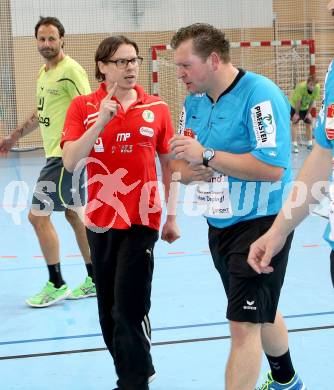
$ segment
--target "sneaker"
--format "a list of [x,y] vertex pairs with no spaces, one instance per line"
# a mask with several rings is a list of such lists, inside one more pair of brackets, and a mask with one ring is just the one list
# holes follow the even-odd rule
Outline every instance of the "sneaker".
[[57,302],[65,299],[71,294],[71,290],[69,288],[66,284],[62,285],[60,288],[56,288],[52,282],[48,281],[43,289],[39,293],[32,297],[26,300],[26,302],[29,306],[36,307],[47,307]]
[[268,373],[267,381],[260,387],[255,390],[306,390],[306,387],[302,381],[296,373],[293,378],[290,382],[289,382],[285,384],[280,383],[275,381],[272,377],[271,372]]
[[293,149],[293,153],[296,153],[296,155],[299,151],[298,146],[295,146],[294,144]]
[[308,144],[307,146],[307,150],[310,150],[311,152],[313,145]]
[[96,296],[96,290],[95,283],[93,282],[91,277],[87,276],[84,282],[83,283],[73,290],[71,294],[67,296],[67,299],[79,299]]

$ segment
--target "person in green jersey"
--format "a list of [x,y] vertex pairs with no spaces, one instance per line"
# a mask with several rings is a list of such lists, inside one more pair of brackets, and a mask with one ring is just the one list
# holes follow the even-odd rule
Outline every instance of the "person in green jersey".
[[[62,152],[60,146],[60,141],[67,108],[75,96],[90,93],[90,86],[86,72],[78,63],[64,53],[64,27],[56,17],[41,17],[35,27],[35,34],[38,50],[45,62],[39,71],[37,83],[37,108],[28,118],[9,135],[0,140],[0,154],[7,154],[17,141],[39,127],[41,131],[46,159],[46,164],[41,171],[35,187],[29,216],[29,220],[34,228],[49,271],[49,280],[40,292],[26,301],[29,306],[36,307],[46,307],[66,298],[73,299],[83,298],[96,295],[94,280],[90,255],[84,224],[79,216],[80,208],[74,206],[75,197],[79,196],[81,201],[84,197],[82,182],[83,178],[79,179],[77,185],[72,186],[72,175],[64,169],[62,162]],[[50,217],[52,211],[64,211],[66,219],[73,229],[77,242],[86,265],[88,275],[83,283],[72,291],[65,282],[62,276],[60,267],[59,243],[56,231]]]
[[291,106],[292,139],[293,152],[298,154],[297,129],[298,122],[302,119],[305,124],[307,141],[307,149],[312,150],[312,131],[314,120],[316,114],[315,101],[320,99],[320,86],[315,75],[310,75],[307,80],[297,84],[289,99]]

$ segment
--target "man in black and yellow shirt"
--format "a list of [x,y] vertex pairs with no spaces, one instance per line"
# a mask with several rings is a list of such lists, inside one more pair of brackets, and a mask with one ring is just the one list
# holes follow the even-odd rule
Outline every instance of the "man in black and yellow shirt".
[[[73,206],[75,197],[83,198],[82,188],[80,184],[81,178],[76,188],[72,188],[72,175],[64,169],[62,162],[62,152],[60,148],[61,134],[67,109],[72,99],[76,96],[90,93],[90,86],[86,72],[78,63],[63,52],[65,28],[56,17],[41,17],[35,28],[35,34],[38,50],[44,59],[45,63],[40,69],[37,82],[37,109],[23,124],[19,126],[8,136],[0,140],[0,153],[7,153],[20,138],[40,127],[46,159],[46,164],[42,169],[35,188],[29,218],[35,230],[49,270],[49,281],[40,292],[25,302],[29,305],[35,307],[45,307],[66,298],[75,299],[96,295],[89,249],[85,228],[78,214],[79,209]],[[60,268],[59,244],[56,231],[50,219],[51,211],[65,211],[65,216],[74,231],[77,242],[85,262],[88,274],[86,280],[77,288],[71,291],[63,279]]]

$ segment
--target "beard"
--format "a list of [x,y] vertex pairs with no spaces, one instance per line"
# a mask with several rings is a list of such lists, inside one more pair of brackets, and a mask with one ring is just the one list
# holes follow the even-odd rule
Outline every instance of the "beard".
[[58,56],[59,52],[60,52],[60,48],[42,48],[44,49],[39,49],[39,53],[43,56],[42,57],[48,60],[52,59]]

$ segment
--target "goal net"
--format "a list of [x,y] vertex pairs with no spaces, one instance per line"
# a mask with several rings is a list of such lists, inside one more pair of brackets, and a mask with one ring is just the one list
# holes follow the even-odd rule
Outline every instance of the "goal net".
[[[274,80],[288,94],[296,83],[304,80],[311,68],[311,42],[315,41],[316,72],[322,86],[328,65],[334,54],[334,26],[333,19],[326,9],[327,0],[185,0],[60,0],[47,2],[42,0],[0,0],[0,138],[7,135],[36,109],[36,81],[38,72],[43,63],[43,59],[37,49],[34,28],[40,16],[56,16],[65,27],[65,52],[82,65],[88,73],[92,89],[96,89],[94,56],[99,43],[109,35],[122,34],[136,41],[144,61],[140,68],[139,81],[146,91],[159,89],[159,93],[169,104],[176,124],[184,94],[183,86],[177,82],[173,63],[171,49],[156,50],[157,58],[156,63],[151,61],[151,48],[161,44],[168,45],[175,31],[184,26],[197,22],[209,23],[223,30],[230,42],[239,42],[232,45],[232,58],[235,65],[264,74]],[[16,146],[21,150],[43,146],[40,132],[37,130],[20,140]],[[157,67],[157,81],[152,83],[152,66]]]
[[[306,40],[285,40],[263,41],[252,41],[230,42],[232,62],[235,66],[264,75],[272,80],[289,96],[298,82],[306,80],[310,74],[315,74],[316,70],[315,63],[315,45],[314,40]],[[151,76],[152,86],[152,93],[158,95],[170,105],[173,116],[174,126],[177,128],[178,124],[178,115],[181,111],[186,92],[183,82],[175,78],[176,71],[173,59],[173,52],[169,44],[164,44],[152,46],[151,50],[152,74]],[[304,142],[304,129],[300,125],[299,134],[300,142]]]

